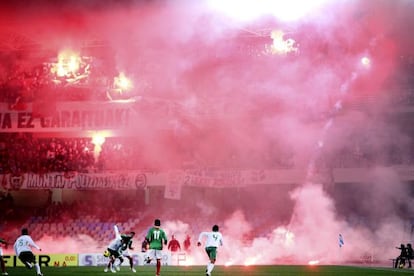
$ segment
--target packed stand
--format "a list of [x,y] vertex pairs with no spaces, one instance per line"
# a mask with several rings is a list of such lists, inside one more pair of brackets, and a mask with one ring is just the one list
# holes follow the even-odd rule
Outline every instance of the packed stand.
[[68,60],[63,62],[59,61],[49,61],[48,58],[25,61],[21,61],[5,62],[1,68],[3,73],[0,76],[0,102],[4,102],[9,103],[12,109],[19,109],[23,108],[25,103],[33,102],[41,99],[68,101],[81,101],[92,100],[103,101],[108,100],[108,94],[113,88],[113,80],[116,72],[110,71],[103,68],[102,62],[95,58],[82,56],[76,58],[76,70],[69,70],[71,65]]
[[36,173],[59,172],[68,172],[72,171],[83,172],[89,172],[94,166],[94,146],[91,142],[91,138],[35,138],[32,134],[26,133],[2,133],[0,136],[0,173],[10,173],[14,174],[30,172]]
[[[151,154],[154,148],[150,148],[148,142],[138,142],[138,138],[125,138],[117,137],[107,138],[98,152],[90,137],[78,138],[53,138],[37,137],[29,133],[1,133],[0,138],[0,173],[5,174],[62,172],[66,173],[73,172],[88,173],[123,170],[137,170],[141,169],[152,170],[213,168],[226,169],[284,169],[303,168],[308,164],[297,162],[301,157],[300,153],[286,149],[279,151],[274,147],[268,151],[257,153],[240,152],[236,153],[230,151],[212,159],[201,154],[195,148],[180,152],[181,146],[170,143],[168,152],[163,150],[168,144],[161,144],[154,146],[164,153],[163,155]],[[414,151],[414,144],[410,141],[403,146],[395,144],[373,145],[367,145],[361,137],[348,139],[347,144],[332,150],[328,149],[321,155],[317,164],[324,168],[345,168],[402,165],[409,165],[413,163],[411,156]]]

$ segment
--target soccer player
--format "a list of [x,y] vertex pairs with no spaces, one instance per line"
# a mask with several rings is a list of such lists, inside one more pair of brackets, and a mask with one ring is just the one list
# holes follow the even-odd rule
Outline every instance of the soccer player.
[[24,228],[21,231],[21,236],[17,238],[17,239],[14,244],[14,250],[16,254],[20,260],[28,269],[32,269],[34,265],[37,275],[40,276],[44,276],[41,272],[39,264],[36,263],[35,257],[32,251],[32,246],[40,251],[41,251],[41,249],[32,239],[30,235],[29,237],[28,229]]
[[405,264],[407,257],[407,252],[406,248],[404,244],[401,244],[400,247],[396,247],[396,248],[401,250],[400,253],[400,255],[396,258],[395,263],[395,268],[400,267],[398,268],[402,268],[406,265]]
[[205,250],[209,258],[209,262],[207,265],[206,272],[206,276],[210,276],[215,264],[217,253],[217,249],[218,247],[223,245],[223,242],[222,235],[219,231],[219,227],[215,224],[212,228],[212,232],[201,232],[198,239],[197,246],[201,246],[202,239],[206,236]]
[[160,228],[161,224],[160,220],[159,219],[155,219],[154,224],[154,226],[150,228],[146,236],[147,241],[148,239],[149,245],[149,250],[150,248],[149,257],[147,263],[151,262],[152,259],[156,259],[156,276],[160,276],[161,262],[163,245],[167,245],[167,238],[166,234],[163,229]]
[[133,266],[133,259],[129,251],[134,249],[132,246],[132,240],[135,235],[135,232],[131,231],[130,233],[126,234],[122,234],[120,235],[122,240],[121,255],[121,257],[117,258],[120,260],[120,263],[114,267],[119,271],[120,269],[121,264],[122,266],[123,260],[122,256],[125,257],[129,260],[129,262],[130,268],[132,272],[136,273],[136,271],[134,267]]
[[4,244],[7,249],[8,243],[6,241],[0,238],[0,262],[2,273],[2,275],[8,275],[7,271],[6,270],[5,263],[3,257],[3,253],[2,249],[1,244]]
[[414,258],[414,254],[413,250],[412,245],[411,243],[408,243],[406,247],[407,255],[407,259],[409,266],[408,264],[408,268],[412,268],[412,264],[411,260]]
[[115,225],[114,224],[115,237],[116,238],[112,240],[108,246],[107,250],[105,251],[104,256],[109,257],[109,261],[106,268],[105,267],[104,272],[108,272],[109,270],[113,273],[117,273],[116,272],[114,265],[115,259],[119,258],[122,264],[123,260],[123,259],[121,255],[122,253],[122,249],[124,241],[123,241],[118,229],[119,228]]

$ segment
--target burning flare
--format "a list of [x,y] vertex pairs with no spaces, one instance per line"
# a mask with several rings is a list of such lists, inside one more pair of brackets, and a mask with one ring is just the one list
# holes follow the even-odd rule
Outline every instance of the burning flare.
[[70,74],[74,74],[79,70],[81,62],[81,58],[78,54],[71,51],[63,51],[59,53],[57,63],[53,64],[51,71],[59,77],[69,76]]
[[126,77],[124,73],[121,72],[118,76],[114,78],[114,86],[122,92],[123,91],[127,91],[132,88],[132,81],[128,78]]
[[284,37],[285,34],[282,31],[278,30],[273,30],[270,35],[273,41],[274,42],[270,45],[266,45],[265,48],[265,52],[269,54],[276,55],[274,54],[280,55],[284,55],[293,52],[295,53],[298,52],[298,48],[295,45],[296,41],[290,38],[285,40]]

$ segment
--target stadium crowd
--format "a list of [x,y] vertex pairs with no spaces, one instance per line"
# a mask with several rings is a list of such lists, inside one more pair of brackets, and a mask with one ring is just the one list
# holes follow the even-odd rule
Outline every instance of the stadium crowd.
[[[163,169],[158,165],[165,156],[159,159],[145,158],[145,144],[137,144],[135,139],[131,138],[111,137],[106,139],[97,156],[92,138],[88,137],[80,138],[52,138],[38,137],[29,133],[1,133],[0,138],[0,173],[10,173],[14,174],[30,172],[35,173],[62,172],[80,172],[84,173],[114,170]],[[377,151],[369,146],[365,146],[361,141],[356,140],[351,146],[340,148],[335,152],[324,155],[318,164],[325,168],[344,168],[401,165],[410,165],[414,162],[411,157],[414,149],[414,145],[410,145],[408,150],[396,145],[391,145],[387,148]],[[218,165],[222,168],[228,168],[249,169],[253,168],[272,169],[285,169],[300,168],[300,164],[295,164],[295,152],[284,150],[282,154],[265,152],[261,155],[251,156],[248,163],[244,158],[238,159],[234,152],[228,152],[227,160],[213,160],[208,164],[208,159],[202,158],[202,162],[197,160],[198,152],[185,152],[180,155],[174,155],[174,162],[171,162],[170,169],[187,169],[205,167],[213,168]]]
[[[114,87],[113,80],[116,74],[115,72],[109,72],[100,65],[104,62],[91,57],[80,57],[76,56],[76,65],[71,64],[73,57],[67,57],[67,59],[62,61],[53,60],[49,62],[45,57],[38,60],[32,61],[30,66],[27,61],[13,61],[5,60],[0,68],[0,98],[0,102],[5,102],[16,108],[22,108],[24,104],[37,101],[45,98],[64,101],[83,101],[98,100],[96,101],[108,100],[108,94]],[[76,68],[69,68],[72,66],[76,66]]]
[[[115,80],[119,73],[114,69],[113,60],[108,56],[101,57],[91,56],[81,56],[68,53],[66,57],[51,57],[47,55],[30,61],[16,58],[13,59],[0,56],[2,63],[0,66],[0,102],[6,102],[11,104],[12,106],[21,107],[24,103],[33,102],[43,98],[53,99],[63,101],[105,101],[117,98],[123,99],[137,96],[142,94],[143,90],[151,89],[152,85],[145,80],[140,80],[141,84],[139,85],[140,93],[111,93],[123,88],[116,87]],[[413,75],[414,69],[414,56],[401,57],[400,64],[392,78],[396,84],[396,89],[392,89],[394,84],[391,84],[391,90],[395,90],[392,94],[392,103],[400,105],[410,105],[414,103],[414,91],[412,88],[414,81]],[[74,59],[76,62],[75,66],[72,64]],[[215,108],[212,104],[209,108]]]

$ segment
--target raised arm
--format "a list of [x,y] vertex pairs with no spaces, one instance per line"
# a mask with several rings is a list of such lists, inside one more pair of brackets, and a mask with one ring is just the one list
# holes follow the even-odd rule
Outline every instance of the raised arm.
[[118,228],[117,225],[114,225],[114,228],[115,236],[117,239],[121,239],[121,236]]

